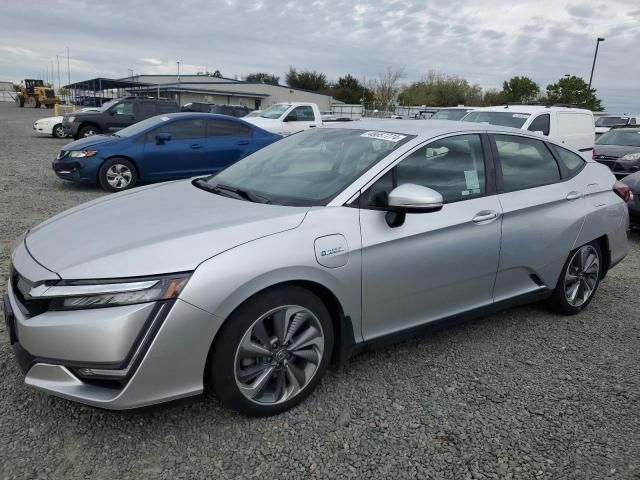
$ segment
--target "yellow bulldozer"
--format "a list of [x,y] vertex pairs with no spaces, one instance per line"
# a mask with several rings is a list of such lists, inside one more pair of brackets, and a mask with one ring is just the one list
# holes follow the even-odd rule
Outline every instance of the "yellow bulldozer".
[[39,108],[43,105],[47,108],[53,108],[58,101],[53,88],[45,86],[42,80],[32,79],[24,79],[24,84],[18,92],[15,98],[16,106],[21,108],[27,106],[35,108]]

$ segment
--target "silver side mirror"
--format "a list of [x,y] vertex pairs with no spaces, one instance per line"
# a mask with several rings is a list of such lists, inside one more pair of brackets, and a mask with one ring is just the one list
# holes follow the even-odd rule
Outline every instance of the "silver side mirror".
[[407,213],[426,213],[440,210],[443,206],[443,198],[440,193],[430,188],[414,184],[404,184],[397,187],[390,192],[388,198],[387,213],[385,217],[388,226],[393,227],[399,227],[404,223]]

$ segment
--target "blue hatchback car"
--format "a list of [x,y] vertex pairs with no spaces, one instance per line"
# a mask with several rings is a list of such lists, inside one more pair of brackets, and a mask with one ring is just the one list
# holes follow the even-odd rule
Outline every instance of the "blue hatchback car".
[[132,187],[141,182],[154,182],[215,173],[253,152],[282,138],[234,117],[203,113],[173,113],[149,118],[123,129],[112,135],[95,135],[66,144],[58,154],[52,165],[54,172],[62,179],[76,182],[100,184],[107,191],[121,191]]

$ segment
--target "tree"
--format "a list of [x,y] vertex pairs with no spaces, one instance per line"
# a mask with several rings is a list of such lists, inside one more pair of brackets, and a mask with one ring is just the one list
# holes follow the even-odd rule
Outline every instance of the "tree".
[[540,89],[538,84],[526,76],[516,76],[503,83],[503,93],[508,102],[515,102],[527,104],[533,102],[539,95]]
[[258,72],[249,74],[245,77],[245,81],[250,82],[277,85],[279,84],[279,77],[265,72]]
[[551,104],[557,103],[566,104],[571,104],[594,111],[603,111],[601,100],[596,95],[596,89],[589,89],[588,85],[582,78],[575,76],[561,78],[557,83],[547,85],[545,102]]
[[482,106],[490,106],[503,105],[508,102],[507,98],[504,91],[500,91],[495,89],[488,89],[483,93]]
[[367,103],[373,101],[373,92],[364,85],[356,78],[350,74],[346,74],[345,76],[339,78],[337,82],[329,89],[332,96],[348,104],[358,104],[362,102]]
[[212,77],[219,78],[223,78],[223,77],[220,71],[219,70],[215,70],[215,72],[213,72]]
[[294,88],[298,88],[311,91],[316,91],[326,90],[328,87],[327,79],[325,74],[317,71],[305,70],[299,72],[294,68],[291,65],[286,75],[286,81],[287,85]]
[[392,110],[398,100],[398,96],[401,90],[400,80],[404,77],[404,69],[393,69],[390,65],[386,71],[380,74],[378,78],[372,81],[371,88],[374,94],[375,100],[379,105],[381,110],[388,111]]
[[461,104],[468,105],[479,105],[483,103],[482,88],[478,85],[471,85],[466,79],[453,75],[448,75],[435,71],[430,71],[423,79],[410,85],[403,90],[399,97],[402,104],[407,105],[425,105],[441,107],[447,107],[456,106]]

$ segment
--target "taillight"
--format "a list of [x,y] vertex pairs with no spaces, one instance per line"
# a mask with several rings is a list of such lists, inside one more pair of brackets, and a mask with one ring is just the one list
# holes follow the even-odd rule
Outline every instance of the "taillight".
[[630,201],[632,197],[632,193],[630,187],[620,181],[616,181],[613,187],[614,192],[619,196],[626,202]]

